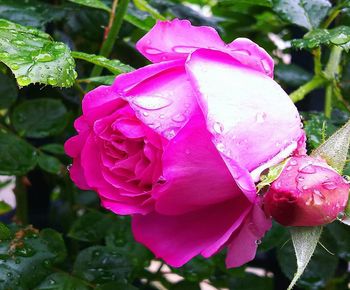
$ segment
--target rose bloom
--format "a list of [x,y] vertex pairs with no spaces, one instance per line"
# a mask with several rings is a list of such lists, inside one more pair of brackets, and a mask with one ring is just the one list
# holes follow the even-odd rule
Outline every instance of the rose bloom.
[[74,122],[78,134],[66,142],[65,150],[74,160],[69,174],[79,188],[95,190],[99,194],[102,206],[118,214],[132,214],[132,229],[136,240],[142,243],[173,267],[181,266],[196,255],[208,257],[227,247],[227,267],[240,266],[254,258],[258,242],[271,226],[271,221],[261,208],[261,198],[257,195],[255,185],[262,171],[292,155],[305,153],[305,137],[297,109],[287,95],[273,79],[273,60],[261,47],[246,38],[239,38],[226,45],[213,28],[191,26],[190,22],[185,20],[158,22],[137,44],[137,48],[152,64],[129,73],[119,75],[112,86],[100,86],[86,95],[82,102],[83,115]]
[[278,179],[272,183],[270,188],[264,197],[264,208],[267,214],[272,216],[278,222],[286,226],[316,226],[329,223],[336,219],[338,214],[344,211],[348,199],[350,186],[346,180],[341,176],[323,160],[319,158],[314,158],[307,156],[292,157],[287,163]]

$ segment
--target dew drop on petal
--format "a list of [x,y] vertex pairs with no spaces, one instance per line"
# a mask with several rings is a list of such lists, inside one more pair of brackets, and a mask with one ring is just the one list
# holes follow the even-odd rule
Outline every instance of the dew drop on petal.
[[263,242],[259,239],[255,241],[256,246],[257,245],[259,245]]
[[290,165],[294,166],[297,165],[297,161],[295,160],[291,160],[290,163]]
[[183,114],[176,114],[178,115],[174,115],[172,118],[173,121],[176,122],[181,123],[185,121],[186,120],[186,116]]
[[215,122],[213,126],[214,131],[219,134],[220,134],[222,133],[224,129],[223,125],[219,122]]
[[336,186],[335,182],[331,181],[327,181],[322,183],[322,187],[328,190],[332,190],[336,189],[337,186]]
[[343,221],[346,216],[347,215],[343,212],[339,212],[337,216],[337,218],[339,221]]
[[314,166],[310,164],[308,165],[306,165],[306,166],[299,169],[299,172],[307,174],[312,174],[316,172],[316,170]]
[[72,164],[68,164],[70,165],[67,165],[66,170],[67,168],[68,173],[72,167]]
[[140,97],[135,97],[132,102],[135,105],[143,109],[150,110],[158,110],[166,107],[172,104],[172,100],[163,97],[157,96],[138,96]]

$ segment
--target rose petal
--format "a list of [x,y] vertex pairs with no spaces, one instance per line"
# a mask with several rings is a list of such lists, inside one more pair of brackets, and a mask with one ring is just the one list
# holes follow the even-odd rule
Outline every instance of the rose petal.
[[138,215],[133,216],[132,225],[132,229],[136,240],[146,246],[153,251],[156,256],[163,259],[172,266],[177,267],[181,266],[195,256],[202,253],[207,257],[215,253],[227,240],[232,233],[241,223],[251,206],[245,197],[235,199],[222,203],[207,207],[204,209],[177,216],[167,216],[154,212],[144,216]]
[[228,247],[228,251],[226,261],[227,268],[238,267],[254,259],[259,242],[258,241],[262,238],[266,231],[270,229],[272,225],[271,220],[266,217],[264,213],[260,207],[257,203],[250,212],[240,230],[233,237]]
[[130,105],[134,110],[137,116],[142,122],[167,139],[172,139],[182,127],[186,124],[192,113],[196,105],[196,100],[193,94],[192,88],[184,69],[183,65],[183,61],[174,61],[161,64],[152,65],[121,76],[117,78],[113,86],[114,90],[123,95],[122,97],[128,101]]
[[214,135],[213,142],[224,157],[233,160],[243,167],[251,171],[276,155],[282,150],[291,144],[298,141],[303,132],[300,127],[301,123],[298,111],[288,96],[277,83],[267,76],[243,66],[226,54],[202,49],[193,53],[186,64],[189,75],[197,94],[199,104],[207,119],[208,130]]
[[163,214],[172,215],[181,214],[199,209],[212,204],[219,203],[238,196],[243,195],[241,191],[236,184],[220,155],[211,141],[211,135],[206,128],[206,123],[200,111],[196,116],[192,117],[188,123],[168,145],[165,150],[163,157],[163,175],[167,183],[160,188],[161,192],[155,192],[154,196],[156,199],[156,210]]
[[269,77],[273,77],[274,62],[270,55],[262,48],[255,43],[250,40],[246,38],[237,38],[227,46],[230,50],[230,55],[240,62],[243,65],[261,72],[269,76]]
[[225,43],[221,39],[216,30],[211,27],[205,26],[192,26],[188,20],[183,20],[175,19],[171,21],[160,21],[142,38],[138,42],[136,46],[141,53],[152,62],[161,62],[165,60],[178,59],[184,59],[195,50],[199,48],[218,48],[225,47]]

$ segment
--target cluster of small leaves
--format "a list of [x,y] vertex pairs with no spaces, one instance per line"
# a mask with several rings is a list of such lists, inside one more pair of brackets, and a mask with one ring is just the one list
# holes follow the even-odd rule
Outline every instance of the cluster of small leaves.
[[[238,37],[248,37],[265,48],[276,59],[275,78],[287,92],[296,89],[313,78],[313,68],[308,64],[313,56],[302,54],[320,47],[325,48],[337,46],[347,49],[350,38],[350,17],[348,1],[339,0],[335,6],[329,0],[224,0],[220,1],[202,0],[130,0],[120,32],[110,55],[106,58],[98,52],[108,33],[109,19],[114,16],[113,5],[122,1],[102,0],[68,0],[64,1],[46,0],[0,0],[0,174],[10,176],[0,183],[0,189],[10,186],[12,175],[25,182],[24,187],[28,192],[29,206],[29,221],[42,230],[13,224],[13,208],[4,201],[0,201],[0,219],[9,225],[0,223],[0,290],[14,289],[22,290],[33,289],[116,290],[157,289],[159,283],[167,289],[201,289],[201,284],[206,283],[216,288],[277,290],[286,289],[296,270],[295,255],[288,231],[276,223],[261,242],[256,259],[247,266],[226,270],[223,252],[210,259],[195,258],[183,267],[175,269],[166,266],[154,267],[154,257],[146,248],[135,242],[130,229],[130,220],[104,211],[99,207],[96,192],[78,190],[69,179],[66,168],[71,161],[64,155],[63,142],[74,134],[73,122],[81,113],[81,101],[87,90],[99,85],[111,85],[118,74],[129,72],[148,63],[135,49],[135,43],[159,20],[178,18],[190,20],[194,25],[209,25],[218,30],[224,40],[228,42]],[[346,269],[350,258],[350,243],[348,230],[344,224],[334,223],[324,229],[313,258],[297,285],[301,289],[346,289],[350,276]],[[332,118],[327,118],[321,113],[304,113],[304,127],[308,136],[308,148],[310,152],[317,147],[349,118],[350,60],[347,55],[341,60],[342,75],[338,75],[339,87],[344,93],[335,98]],[[340,14],[335,25],[326,28],[325,24],[336,13]],[[101,75],[90,75],[94,65],[104,69]],[[168,274],[178,274],[179,282],[170,280]],[[285,48],[278,47],[278,39],[286,41]],[[350,176],[350,167],[348,163],[343,173]],[[302,109],[315,109],[307,104],[301,104]],[[284,59],[292,54],[291,63]],[[315,102],[320,103],[321,95]]]

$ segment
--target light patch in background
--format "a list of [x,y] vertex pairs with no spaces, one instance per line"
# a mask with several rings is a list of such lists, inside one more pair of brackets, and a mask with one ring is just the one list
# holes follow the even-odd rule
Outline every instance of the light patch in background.
[[1,185],[0,190],[0,201],[2,201],[6,203],[12,207],[13,208],[17,207],[16,206],[16,201],[15,196],[13,191],[15,187],[15,177],[13,176],[0,176],[0,185],[7,183],[3,188]]

